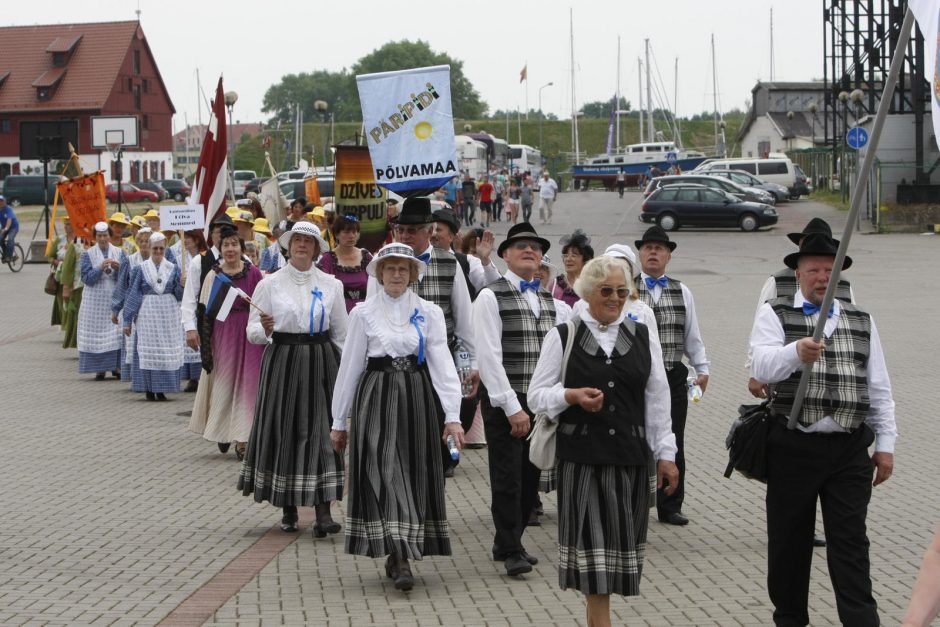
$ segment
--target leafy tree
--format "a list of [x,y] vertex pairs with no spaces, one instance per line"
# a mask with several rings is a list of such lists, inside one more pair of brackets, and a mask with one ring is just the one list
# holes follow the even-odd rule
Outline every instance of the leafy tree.
[[344,68],[339,72],[332,72],[321,70],[305,73],[285,75],[278,84],[269,87],[264,96],[262,110],[273,115],[271,122],[294,123],[294,105],[300,103],[305,122],[321,122],[321,114],[314,109],[315,100],[322,100],[328,103],[328,112],[332,112],[335,121],[355,121],[361,118],[358,100],[354,93],[354,80]]
[[[611,106],[613,102],[613,98],[610,99],[585,103],[582,107],[583,117],[590,118],[594,118],[609,119],[611,112]],[[619,103],[619,110],[630,111],[631,107],[630,103],[621,95]]]
[[[500,109],[487,116],[485,118],[499,121],[500,119],[504,121],[508,114],[511,120],[515,120],[517,116],[517,111],[513,110],[506,111]],[[558,118],[556,114],[548,112],[549,113],[540,112],[536,109],[530,109],[528,115],[528,119],[537,121],[540,117],[545,120],[557,120]],[[521,114],[525,120],[526,119],[526,115],[523,111]]]

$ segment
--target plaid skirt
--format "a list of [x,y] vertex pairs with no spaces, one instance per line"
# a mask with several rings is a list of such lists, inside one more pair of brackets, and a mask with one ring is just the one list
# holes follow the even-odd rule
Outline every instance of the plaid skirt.
[[559,582],[561,589],[575,588],[585,594],[618,594],[626,596],[638,596],[645,551],[650,503],[655,493],[655,475],[651,476],[651,466],[627,466],[589,465],[559,460],[557,465],[558,483]]
[[330,440],[332,422],[331,407],[333,391],[339,360],[338,350],[326,339],[317,343],[283,344],[275,342],[266,347],[262,360],[259,386],[252,427],[237,486],[245,496],[253,495],[256,502],[268,501],[276,507],[293,506],[312,506],[342,499],[344,474],[342,457],[333,450]]
[[350,428],[349,494],[346,521],[345,549],[347,553],[377,558],[394,552],[410,559],[419,559],[427,555],[451,555],[446,516],[441,439],[443,424],[443,414],[426,367],[413,371],[366,371],[359,383]]

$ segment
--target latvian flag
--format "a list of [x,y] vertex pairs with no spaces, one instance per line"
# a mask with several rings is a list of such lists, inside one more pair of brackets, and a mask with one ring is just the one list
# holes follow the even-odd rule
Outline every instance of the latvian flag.
[[249,301],[249,297],[242,290],[233,285],[230,279],[225,274],[216,274],[208,299],[206,307],[206,317],[223,322],[227,319],[235,300],[239,296]]

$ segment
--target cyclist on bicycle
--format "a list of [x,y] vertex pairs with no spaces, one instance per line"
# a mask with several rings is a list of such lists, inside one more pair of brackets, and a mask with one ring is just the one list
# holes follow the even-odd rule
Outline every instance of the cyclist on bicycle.
[[19,228],[19,224],[12,207],[8,206],[4,197],[0,194],[0,250],[2,250],[2,262],[4,263],[15,254],[14,248],[15,238]]

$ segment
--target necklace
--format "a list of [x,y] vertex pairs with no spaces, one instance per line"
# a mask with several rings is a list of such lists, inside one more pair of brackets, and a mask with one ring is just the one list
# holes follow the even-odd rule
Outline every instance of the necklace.
[[[395,322],[389,315],[389,309],[394,308],[390,306],[381,306],[380,308],[386,321],[391,328],[403,329],[411,324],[410,317],[403,323]],[[406,312],[411,309],[412,299],[413,293],[411,293],[408,298],[408,305]],[[387,303],[390,305],[393,303]]]

